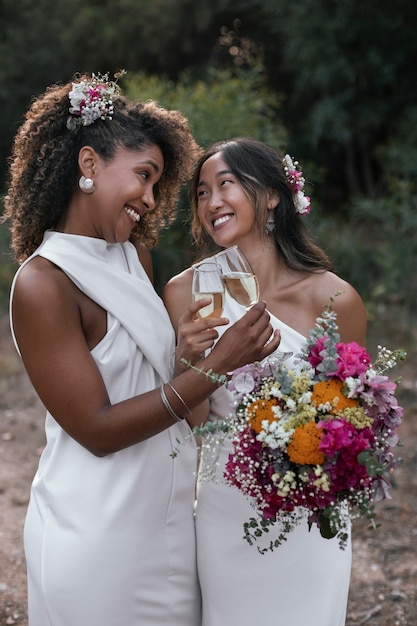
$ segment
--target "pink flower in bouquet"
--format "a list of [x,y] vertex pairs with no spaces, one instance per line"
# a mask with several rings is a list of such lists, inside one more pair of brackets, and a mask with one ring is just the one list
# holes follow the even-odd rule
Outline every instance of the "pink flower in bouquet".
[[331,479],[331,487],[335,492],[346,491],[352,488],[360,488],[370,481],[366,466],[358,461],[358,457],[361,452],[371,449],[375,437],[370,427],[359,430],[343,419],[337,420],[323,420],[317,425],[323,429],[323,433],[319,448],[324,454],[327,460],[323,465]]
[[325,348],[325,338],[320,336],[317,340],[314,346],[311,347],[308,354],[308,360],[312,367],[317,370],[318,365],[322,362],[323,358],[321,353]]
[[344,381],[349,377],[357,377],[366,371],[371,361],[370,357],[366,350],[356,342],[351,342],[349,343],[338,343],[336,347],[338,354],[338,366],[336,372],[329,372],[329,374],[334,375]]

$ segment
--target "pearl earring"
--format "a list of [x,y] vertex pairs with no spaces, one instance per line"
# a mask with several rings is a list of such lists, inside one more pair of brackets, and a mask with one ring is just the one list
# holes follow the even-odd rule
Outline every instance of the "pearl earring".
[[79,180],[79,186],[81,190],[85,193],[89,194],[94,192],[96,188],[95,188],[93,180],[90,178],[86,178],[85,176],[81,176]]

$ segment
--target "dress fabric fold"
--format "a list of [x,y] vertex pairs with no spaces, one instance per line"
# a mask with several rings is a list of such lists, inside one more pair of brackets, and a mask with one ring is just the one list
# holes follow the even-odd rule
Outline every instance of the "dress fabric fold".
[[[45,427],[47,440],[32,486],[24,533],[25,549],[28,571],[29,626],[147,626],[151,624],[173,626],[195,626],[200,623],[200,605],[196,569],[195,536],[193,512],[196,458],[196,448],[186,423],[176,423],[170,428],[142,442],[101,458],[94,456],[66,433],[48,412]],[[137,252],[131,243],[109,244],[99,239],[47,231],[42,243],[32,256],[42,256],[61,268],[81,291],[107,311],[107,334],[91,353],[103,378],[112,404],[154,389],[169,379],[168,366],[174,343],[174,333],[167,313],[138,259]],[[179,458],[174,460],[170,455],[178,439],[186,439]]]

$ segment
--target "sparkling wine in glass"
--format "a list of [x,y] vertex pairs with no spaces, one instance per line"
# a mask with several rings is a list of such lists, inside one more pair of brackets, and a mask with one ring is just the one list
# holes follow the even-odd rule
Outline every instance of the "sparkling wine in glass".
[[[259,301],[259,286],[257,278],[248,260],[238,246],[236,245],[222,251],[215,256],[216,262],[219,264],[226,288],[231,297],[248,310]],[[273,361],[277,366],[292,356],[293,352],[281,351],[277,348],[267,359]]]
[[204,298],[211,298],[211,303],[199,310],[198,314],[200,318],[220,318],[223,312],[224,288],[220,267],[216,262],[203,261],[193,267],[192,296],[194,301]]
[[225,286],[230,296],[247,309],[248,309],[259,301],[259,287],[257,278],[248,260],[238,246],[233,246],[218,253],[215,257],[216,261],[220,266]]

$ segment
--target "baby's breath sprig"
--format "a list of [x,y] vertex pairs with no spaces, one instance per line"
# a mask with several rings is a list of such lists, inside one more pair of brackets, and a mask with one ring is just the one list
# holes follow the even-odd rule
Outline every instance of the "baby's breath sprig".
[[377,348],[378,352],[373,364],[373,369],[379,374],[385,373],[387,371],[395,367],[399,363],[405,361],[407,357],[407,353],[404,349],[391,350],[385,347],[378,345]]

